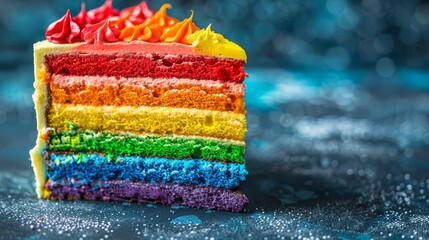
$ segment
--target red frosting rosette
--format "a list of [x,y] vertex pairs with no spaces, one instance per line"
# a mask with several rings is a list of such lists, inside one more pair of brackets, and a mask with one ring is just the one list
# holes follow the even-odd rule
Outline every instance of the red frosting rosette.
[[51,42],[56,43],[72,43],[81,41],[80,34],[80,28],[78,24],[72,20],[70,13],[70,10],[67,10],[66,14],[61,18],[53,23],[49,25],[46,31],[46,39]]
[[87,25],[91,23],[91,20],[86,10],[85,3],[82,3],[81,5],[81,9],[80,13],[76,16],[72,18],[74,22],[76,22],[82,30],[83,29],[87,26]]
[[101,44],[107,42],[105,43],[116,42],[120,40],[118,38],[121,32],[121,31],[110,23],[110,19],[105,21],[91,25],[82,30],[81,35],[82,39],[87,43],[91,43],[89,44],[96,43]]
[[127,22],[126,26],[138,25],[142,23],[147,19],[153,16],[155,12],[149,8],[146,1],[142,1],[142,2],[135,6],[123,9],[118,16],[122,17],[126,17],[127,18]]
[[131,7],[125,9],[120,12],[119,16],[113,17],[110,18],[110,19],[114,26],[115,26],[122,30],[126,27],[139,25],[143,23],[154,15],[154,11],[149,8],[146,1],[142,1],[142,2],[135,6]]
[[119,14],[119,10],[113,8],[112,1],[113,0],[106,0],[104,4],[98,8],[92,10],[88,12],[88,15],[91,20],[92,25],[93,24],[98,23],[111,17],[118,16]]

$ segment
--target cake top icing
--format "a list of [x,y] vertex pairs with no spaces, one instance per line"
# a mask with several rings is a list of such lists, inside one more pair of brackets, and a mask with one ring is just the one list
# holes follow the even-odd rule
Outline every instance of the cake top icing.
[[211,25],[201,30],[193,21],[194,12],[192,10],[190,16],[182,21],[168,15],[166,10],[173,7],[169,4],[165,4],[156,12],[149,8],[145,0],[135,6],[129,7],[122,10],[115,9],[111,0],[106,0],[104,4],[98,8],[87,11],[84,3],[79,14],[72,17],[69,9],[63,17],[49,25],[46,31],[46,38],[49,42],[57,44],[74,43],[99,44],[107,44],[117,42],[125,42],[142,41],[152,43],[174,43],[188,45],[194,48],[194,50],[212,56],[240,59],[246,62],[247,58],[245,51],[239,45],[228,40],[222,35],[211,30]]

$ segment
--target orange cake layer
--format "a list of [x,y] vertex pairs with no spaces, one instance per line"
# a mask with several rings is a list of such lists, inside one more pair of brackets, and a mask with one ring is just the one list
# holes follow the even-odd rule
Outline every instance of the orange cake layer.
[[245,113],[244,106],[244,85],[237,83],[225,83],[209,80],[203,81],[187,79],[179,79],[175,78],[169,79],[133,78],[121,78],[102,76],[71,76],[59,75],[53,74],[50,80],[50,84],[51,96],[54,103],[59,104],[76,104],[96,106],[131,106],[135,107],[142,106],[162,106],[167,107],[190,108],[224,111],[232,111],[238,113]]

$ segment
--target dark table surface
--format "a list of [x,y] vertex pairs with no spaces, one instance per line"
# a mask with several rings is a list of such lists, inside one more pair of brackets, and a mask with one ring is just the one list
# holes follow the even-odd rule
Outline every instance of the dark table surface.
[[74,239],[161,238],[165,239],[189,237],[197,239],[253,238],[339,239],[404,238],[429,239],[429,72],[412,69],[397,69],[394,77],[387,79],[380,78],[371,70],[354,70],[345,72],[268,69],[248,69],[250,76],[247,80],[247,92],[248,126],[246,159],[250,173],[242,188],[251,202],[245,213],[240,214],[147,204],[53,201],[38,200],[34,190],[34,181],[27,151],[33,147],[37,135],[32,99],[32,67],[28,66],[6,71],[0,69],[0,238],[39,239],[70,238]]

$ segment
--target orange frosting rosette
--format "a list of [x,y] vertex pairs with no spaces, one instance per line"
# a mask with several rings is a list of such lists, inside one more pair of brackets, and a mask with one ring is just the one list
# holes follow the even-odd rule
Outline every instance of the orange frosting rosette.
[[128,20],[131,15],[131,12],[127,12],[119,16],[112,17],[108,20],[110,20],[111,24],[121,30],[128,26],[129,24],[128,25],[129,20]]
[[187,35],[188,36],[199,30],[201,30],[192,22],[193,16],[193,10],[192,13],[190,17],[186,19],[181,22],[177,23],[173,26],[164,30],[161,36],[160,40],[164,42],[171,43],[173,42],[186,44],[190,44],[187,39]]
[[124,41],[129,42],[134,40],[138,40],[150,42],[159,42],[162,33],[160,29],[155,26],[144,26],[144,24],[142,24],[137,26],[127,27],[121,31],[121,34],[119,38],[120,39]]
[[156,25],[163,30],[168,27],[172,26],[178,22],[180,21],[175,18],[171,17],[166,14],[166,10],[172,8],[171,4],[165,4],[161,6],[160,10],[156,13],[150,18],[146,20],[143,24],[150,25]]
[[179,22],[176,18],[170,17],[166,14],[166,10],[172,6],[169,4],[164,4],[157,13],[155,13],[152,17],[148,19],[143,23],[139,25],[133,26],[129,26],[122,29],[119,39],[128,42],[135,40],[140,40],[150,42],[159,42],[162,34],[165,29],[174,25]]

